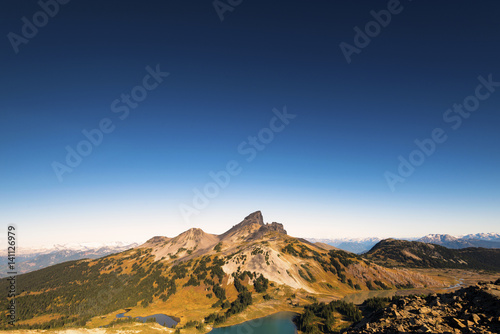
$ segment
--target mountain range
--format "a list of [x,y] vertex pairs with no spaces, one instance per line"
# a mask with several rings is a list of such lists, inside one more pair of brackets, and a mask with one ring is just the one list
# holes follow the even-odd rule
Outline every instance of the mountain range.
[[[446,234],[430,234],[420,238],[404,238],[400,240],[413,241],[417,241],[440,245],[448,248],[459,249],[471,247],[494,248],[500,248],[500,234],[496,233],[477,233],[456,237]],[[343,250],[358,254],[366,253],[376,244],[382,240],[381,238],[373,237],[371,238],[351,238],[329,239],[322,239],[308,238],[306,239],[312,242],[319,242],[330,245]]]
[[[21,313],[18,328],[52,328],[67,325],[96,327],[109,325],[119,310],[130,309],[129,315],[153,314],[160,312],[179,318],[181,325],[204,319],[202,327],[210,324],[219,325],[248,312],[254,316],[265,315],[279,311],[297,311],[315,295],[338,299],[353,292],[384,289],[443,287],[448,283],[439,277],[431,277],[416,271],[381,266],[370,260],[351,253],[320,244],[314,244],[304,239],[289,236],[281,223],[264,223],[261,211],[249,215],[221,235],[207,233],[200,229],[193,228],[175,237],[157,236],[134,248],[100,258],[69,261],[18,276],[17,288],[21,293],[15,299]],[[0,290],[9,288],[9,279],[1,279]],[[9,299],[1,299],[0,305],[4,310],[8,308]],[[1,317],[0,327],[6,327],[6,317]]]
[[[16,259],[18,274],[26,273],[60,263],[67,261],[85,259],[95,259],[136,247],[138,243],[126,244],[121,242],[105,243],[85,243],[63,244],[56,245],[48,248],[25,248],[19,249]],[[403,239],[409,241],[418,241],[426,243],[440,245],[448,248],[459,249],[471,247],[494,248],[500,248],[500,234],[494,233],[479,233],[477,234],[471,234],[459,237],[455,237],[448,234],[430,234],[421,238]],[[334,249],[343,250],[357,254],[362,254],[367,252],[382,239],[374,237],[372,238],[352,238],[330,239],[321,239],[307,238],[302,240],[305,242],[310,242],[323,249],[328,250]],[[0,277],[7,277],[7,258],[0,258]],[[165,241],[170,239],[166,237],[157,237]]]
[[326,239],[306,238],[309,242],[317,243],[317,242],[330,245],[342,250],[358,254],[364,253],[370,249],[377,243],[382,239],[375,237],[369,238],[348,238],[330,239]]
[[428,243],[439,245],[449,248],[455,249],[459,249],[471,247],[494,248],[500,248],[500,234],[492,233],[479,233],[477,234],[471,234],[460,237],[455,237],[448,234],[430,234],[422,238],[418,239],[418,241]]
[[[117,242],[105,245],[101,244],[91,244],[87,243],[79,244],[55,245],[50,248],[31,249],[27,248],[22,248],[16,257],[16,265],[17,273],[21,274],[26,273],[67,261],[85,259],[83,258],[94,259],[99,258],[107,255],[124,251],[135,247],[139,244],[125,244]],[[7,256],[0,258],[0,277],[4,277],[8,276],[7,261]]]

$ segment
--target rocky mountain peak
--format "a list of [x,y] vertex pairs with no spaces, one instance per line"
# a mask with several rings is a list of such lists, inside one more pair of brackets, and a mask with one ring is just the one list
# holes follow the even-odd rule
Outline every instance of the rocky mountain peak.
[[170,238],[163,236],[154,236],[146,241],[143,245],[139,246],[140,247],[155,247],[165,243],[166,241],[167,243],[170,239]]
[[222,240],[226,240],[226,242],[237,242],[243,238],[243,239],[247,238],[259,230],[264,225],[262,213],[260,211],[256,211],[247,216],[238,224],[234,226],[229,230],[220,236]]
[[275,222],[273,222],[270,224],[268,223],[262,226],[259,230],[259,232],[264,232],[264,233],[272,231],[284,234],[287,234],[286,230],[284,228],[283,224]]
[[188,230],[181,234],[182,235],[186,236],[189,239],[195,239],[203,236],[205,233],[202,229],[198,228],[192,228]]
[[246,217],[244,219],[239,225],[243,226],[253,224],[264,225],[263,218],[261,211],[257,211],[252,213]]

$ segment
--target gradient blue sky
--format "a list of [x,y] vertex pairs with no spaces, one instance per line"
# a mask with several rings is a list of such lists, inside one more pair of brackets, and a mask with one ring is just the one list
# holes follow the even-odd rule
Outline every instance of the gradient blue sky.
[[[220,21],[211,1],[70,1],[15,54],[7,36],[11,32],[21,35],[22,17],[32,18],[41,9],[36,1],[7,1],[2,6],[0,25],[4,36],[0,50],[1,85],[0,124],[0,212],[3,227],[13,223],[18,226],[20,248],[75,242],[143,241],[155,235],[173,236],[193,226],[211,233],[222,233],[254,210],[262,210],[265,220],[281,222],[292,236],[325,238],[350,237],[406,237],[437,233],[459,234],[500,231],[500,89],[494,93],[455,132],[442,118],[446,110],[475,92],[478,75],[500,81],[499,3],[494,1],[470,2],[401,1],[402,10],[348,65],[339,47],[340,42],[353,43],[355,25],[362,28],[373,19],[369,11],[387,9],[387,1],[289,1],[279,4],[262,1],[244,1]],[[427,138],[436,126],[445,129],[449,139],[392,193],[383,175],[387,171],[397,172],[399,155],[406,157],[416,148],[413,140]],[[84,137],[80,131],[94,129],[104,117],[111,119],[116,128],[60,183],[51,165],[55,160],[64,163],[67,144],[74,148]],[[194,188],[201,188],[210,181],[209,172],[223,170],[229,160],[239,161],[243,170],[202,210],[186,222],[179,211],[180,203],[191,204]],[[171,73],[124,121],[110,109],[110,103],[142,82],[147,65]],[[238,145],[270,124],[274,108],[281,110],[286,105],[288,112],[297,115],[251,163],[238,153]]]

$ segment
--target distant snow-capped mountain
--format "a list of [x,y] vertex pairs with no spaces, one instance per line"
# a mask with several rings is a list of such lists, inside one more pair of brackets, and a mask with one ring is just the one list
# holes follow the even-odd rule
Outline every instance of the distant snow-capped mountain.
[[359,254],[367,251],[373,247],[377,243],[382,239],[375,237],[368,238],[349,238],[327,239],[323,239],[305,238],[309,241],[314,243],[319,242],[327,244],[346,251]]
[[461,237],[461,239],[465,239],[466,240],[470,239],[474,239],[490,241],[500,241],[500,234],[496,233],[478,233],[474,234],[469,234]]
[[[85,258],[95,259],[115,253],[121,252],[139,245],[137,243],[127,244],[120,242],[114,242],[116,243],[104,244],[92,243],[74,244],[54,245],[53,247],[41,248],[20,248],[16,255],[16,270],[18,274],[25,273],[44,268],[56,264],[68,261],[84,259]],[[7,277],[7,257],[0,257],[0,277]]]
[[51,246],[33,247],[24,248],[24,247],[17,248],[16,251],[18,255],[25,255],[38,254],[38,255],[51,253],[59,251],[94,251],[98,249],[103,249],[107,248],[112,249],[127,249],[131,245],[139,245],[135,243],[130,244],[118,241],[116,242],[105,243],[91,242],[77,243],[55,244]]
[[448,248],[459,249],[471,247],[494,248],[500,248],[500,235],[495,233],[479,233],[475,234],[471,234],[464,236],[460,237],[456,237],[446,234],[430,234],[417,240],[421,242],[435,244],[444,246]]
[[[500,248],[500,234],[494,233],[479,233],[475,234],[470,234],[463,236],[456,237],[448,234],[430,234],[420,238],[394,238],[409,241],[413,241],[414,240],[426,243],[441,245],[448,248],[459,249],[471,247],[494,248]],[[309,242],[319,242],[327,244],[343,250],[359,254],[366,252],[383,239],[375,237],[369,238],[350,238],[324,239],[306,238]]]

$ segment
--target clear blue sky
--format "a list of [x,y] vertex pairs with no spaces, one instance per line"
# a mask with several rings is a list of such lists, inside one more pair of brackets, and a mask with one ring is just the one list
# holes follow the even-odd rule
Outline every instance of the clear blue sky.
[[[401,1],[387,24],[347,62],[340,46],[342,42],[355,46],[355,27],[362,29],[375,18],[369,13],[388,9],[388,1],[289,1],[278,4],[261,1],[246,1],[219,16],[211,1],[74,1],[60,5],[57,13],[31,37],[13,47],[11,32],[23,38],[23,18],[44,20],[36,1],[6,1],[0,14],[2,34],[0,128],[0,206],[2,225],[17,224],[20,247],[94,241],[143,241],[155,235],[173,236],[195,225],[210,233],[222,233],[254,210],[262,210],[265,220],[283,222],[290,235],[309,237],[421,236],[430,233],[458,234],[500,231],[500,87],[479,90],[490,95],[454,130],[455,121],[443,119],[447,110],[475,93],[479,76],[500,82],[498,62],[500,55],[499,3],[494,1],[468,2]],[[400,155],[408,160],[417,140],[429,139],[434,128],[442,128],[448,138],[408,177],[391,188],[384,175],[388,171],[397,176]],[[53,163],[66,164],[67,146],[73,149],[85,138],[81,131],[96,129],[104,118],[114,127],[78,166],[58,177]],[[182,205],[193,207],[194,188],[201,190],[212,180],[208,173],[222,171],[231,160],[242,170],[201,209],[185,218],[181,213]],[[127,108],[121,94],[130,94],[156,66],[169,74],[120,120]],[[282,112],[285,105],[288,113],[297,116],[276,131],[251,162],[249,136],[268,135],[275,109]],[[157,82],[151,77],[145,81],[150,86]]]

